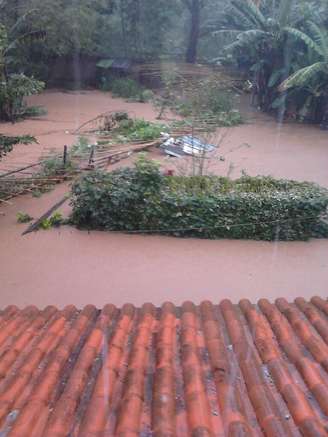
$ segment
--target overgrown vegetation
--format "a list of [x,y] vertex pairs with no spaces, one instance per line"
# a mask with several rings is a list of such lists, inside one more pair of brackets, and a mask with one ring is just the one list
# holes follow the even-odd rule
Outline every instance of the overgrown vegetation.
[[235,108],[236,96],[232,91],[227,90],[223,90],[216,86],[211,87],[209,81],[203,81],[199,86],[195,87],[192,95],[179,101],[175,106],[177,113],[185,117],[195,117],[199,120],[205,120],[207,119],[212,123],[222,127],[228,127],[235,126],[244,122],[238,109]]
[[25,97],[40,93],[44,88],[45,84],[44,83],[33,78],[28,77],[23,74],[12,74],[5,79],[0,87],[0,120],[11,121],[15,121],[31,114],[29,109],[24,100]]
[[18,73],[10,72],[12,65],[15,61],[15,57],[12,53],[19,41],[22,37],[32,36],[32,33],[27,33],[15,38],[13,35],[15,30],[20,24],[20,20],[13,24],[13,30],[8,31],[4,25],[0,23],[0,120],[12,121],[12,122],[26,115],[27,106],[24,100],[25,97],[40,93],[43,89],[45,85],[44,83],[31,77],[29,77],[22,73]]
[[186,77],[177,71],[162,72],[161,78],[163,85],[161,93],[155,96],[153,101],[158,110],[158,119],[162,119],[169,110],[189,119],[194,120],[208,120],[213,125],[223,127],[234,126],[243,122],[242,117],[238,109],[236,109],[237,99],[237,95],[232,85],[233,81],[229,79],[226,75],[209,70],[207,75],[197,77]]
[[115,139],[121,142],[138,140],[139,141],[150,141],[159,138],[162,132],[167,130],[167,126],[163,124],[150,122],[143,119],[133,119],[129,118],[125,120],[122,120],[117,128],[113,130],[113,135]]
[[106,78],[101,83],[101,89],[107,91],[111,91],[114,97],[119,97],[130,100],[144,103],[150,101],[153,97],[153,92],[139,85],[139,83],[133,79],[129,78],[124,78],[116,79]]
[[58,212],[56,212],[50,217],[42,220],[39,226],[39,229],[48,230],[54,227],[58,227],[62,225],[64,222],[64,220],[62,214]]
[[18,212],[17,215],[17,222],[21,224],[23,224],[31,222],[34,219],[28,213],[22,212]]
[[328,59],[327,8],[327,1],[298,1],[287,0],[275,2],[261,1],[259,7],[251,0],[230,0],[214,32],[218,36],[223,34],[229,37],[232,42],[225,47],[225,57],[221,56],[221,62],[229,62],[245,72],[252,82],[253,103],[263,110],[277,113],[281,117],[320,122],[324,128],[328,128],[328,82],[327,63]]
[[90,229],[101,229],[145,233],[161,233],[183,237],[252,239],[271,240],[304,240],[314,237],[328,237],[328,228],[323,219],[328,207],[328,191],[314,184],[283,180],[278,180],[268,177],[243,177],[234,181],[228,178],[203,176],[199,177],[175,177],[162,175],[156,162],[141,157],[133,169],[120,169],[111,173],[93,172],[85,176],[74,184],[72,190],[72,199],[73,211],[71,219],[75,225]]
[[41,167],[36,176],[43,177],[47,177],[65,175],[72,173],[76,170],[76,167],[72,160],[71,160],[69,154],[65,165],[63,161],[63,157],[57,154],[49,155],[49,156],[41,162]]
[[[83,68],[83,61],[96,65],[100,59],[114,59],[131,65],[135,62],[161,62],[184,59],[190,63],[207,62],[223,65],[241,73],[249,80],[253,103],[265,111],[273,112],[281,118],[290,118],[321,123],[324,128],[328,128],[328,100],[327,45],[328,4],[326,0],[227,0],[121,0],[113,2],[82,0],[63,4],[61,0],[26,0],[16,7],[8,0],[1,0],[0,6],[0,118],[12,121],[25,113],[24,96],[39,92],[43,87],[43,83],[33,78],[52,80],[53,67],[58,61],[70,65],[81,63],[81,68],[70,72],[70,81],[79,85],[83,80],[84,73],[89,68]],[[116,79],[119,74],[106,77],[101,86],[124,98],[145,102],[152,98],[152,93],[131,79]],[[240,121],[236,111],[218,111],[217,100],[212,93],[208,110],[219,114],[219,122],[224,125],[233,125]],[[188,101],[174,99],[173,103],[183,115],[189,112],[193,105]],[[162,111],[172,96],[166,95],[162,101]]]
[[27,144],[37,143],[37,141],[35,137],[29,135],[19,136],[6,136],[0,133],[0,158],[13,150],[14,145],[20,144],[29,145]]

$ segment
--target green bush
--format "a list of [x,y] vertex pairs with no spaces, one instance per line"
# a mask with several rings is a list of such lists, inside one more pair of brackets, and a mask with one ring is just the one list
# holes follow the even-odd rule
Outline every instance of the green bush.
[[123,78],[121,79],[115,79],[111,82],[105,81],[103,85],[103,89],[106,88],[109,90],[111,90],[114,97],[121,97],[127,99],[129,99],[140,102],[145,102],[149,101],[153,98],[153,94],[151,90],[145,89],[138,84],[135,80],[127,78]]
[[155,123],[147,121],[143,119],[129,119],[120,121],[119,127],[115,129],[114,134],[121,136],[123,141],[127,140],[132,141],[130,140],[149,141],[159,138],[161,134],[161,132],[167,129],[165,125],[159,123]]
[[321,220],[328,207],[328,191],[314,184],[283,180],[278,180],[268,177],[243,177],[235,181],[221,177],[168,177],[161,175],[157,165],[142,158],[133,169],[120,169],[111,173],[99,172],[89,173],[74,184],[72,188],[72,222],[79,227],[120,231],[132,231],[150,233],[160,233],[184,237],[196,237],[213,239],[224,238],[266,240],[306,240],[312,237],[328,237],[327,225]]
[[139,97],[138,101],[142,102],[140,103],[145,103],[150,101],[153,100],[154,96],[154,94],[151,90],[147,89],[143,89],[139,95]]
[[112,92],[114,96],[116,96],[126,98],[134,98],[139,95],[140,92],[140,88],[136,81],[135,81],[131,79],[117,79],[112,82]]
[[230,127],[238,125],[243,123],[243,119],[242,116],[238,110],[232,109],[234,110],[232,110],[228,112],[221,112],[216,114],[217,118],[218,125],[221,126],[226,127]]
[[17,136],[14,137],[10,136],[6,136],[0,133],[0,160],[4,154],[5,155],[13,150],[13,146],[18,144],[22,144],[27,145],[34,143],[38,143],[37,142],[36,138],[29,135]]
[[44,89],[45,85],[44,83],[33,78],[28,77],[23,74],[11,74],[6,81],[1,83],[0,90],[0,119],[14,121],[25,116],[27,110],[27,106],[24,101],[25,97],[40,93]]
[[112,83],[114,79],[112,77],[102,76],[99,81],[99,89],[105,92],[111,91],[112,89]]
[[205,100],[207,104],[210,111],[214,113],[229,112],[233,110],[233,104],[235,99],[233,94],[227,91],[223,91],[217,88],[206,88],[207,92],[205,94]]
[[235,97],[230,91],[223,91],[217,88],[216,89],[207,85],[195,90],[193,94],[188,98],[177,102],[174,108],[178,114],[184,117],[196,116],[197,118],[206,120],[210,118],[211,120],[215,121],[218,126],[226,127],[235,126],[242,123],[243,121],[241,114],[238,109],[233,108]]
[[40,117],[43,116],[47,115],[47,110],[45,107],[41,106],[27,106],[25,110],[24,111],[23,117],[26,118]]
[[38,176],[41,177],[48,177],[61,175],[65,174],[69,174],[73,173],[76,169],[76,164],[71,160],[69,155],[65,166],[62,157],[54,154],[53,156],[49,156],[42,161],[40,171],[39,169]]
[[46,218],[42,220],[39,226],[39,229],[48,230],[54,227],[58,227],[62,225],[64,222],[64,220],[61,213],[57,212],[50,217],[51,218]]

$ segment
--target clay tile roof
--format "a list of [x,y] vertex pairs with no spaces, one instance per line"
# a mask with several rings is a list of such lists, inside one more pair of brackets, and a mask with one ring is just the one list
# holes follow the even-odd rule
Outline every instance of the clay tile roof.
[[303,436],[328,436],[328,302],[316,296],[308,302],[299,297],[293,304],[279,298],[274,304],[263,298],[255,306],[245,299],[235,306],[227,299],[217,305],[207,301],[198,306],[188,301],[178,308],[168,301],[159,309],[148,303],[139,309],[128,303],[119,309],[112,305],[107,305],[100,311],[90,304],[81,311],[70,305],[61,311],[51,305],[42,311],[32,306],[21,311],[13,305],[0,312],[0,435],[8,437],[175,437],[266,436],[270,437]]

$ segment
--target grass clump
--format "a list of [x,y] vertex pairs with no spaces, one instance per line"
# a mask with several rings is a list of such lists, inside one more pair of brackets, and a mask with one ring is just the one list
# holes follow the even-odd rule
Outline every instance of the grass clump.
[[34,219],[28,213],[22,212],[18,212],[16,216],[17,216],[17,222],[21,224],[28,223],[32,221]]
[[64,222],[64,220],[62,214],[58,212],[56,212],[49,218],[42,220],[39,226],[39,229],[48,230],[54,227],[58,227],[62,225]]
[[76,166],[69,157],[65,165],[64,165],[62,157],[57,155],[53,155],[42,161],[40,170],[38,173],[38,177],[51,177],[51,176],[55,177],[60,175],[73,173],[76,169]]
[[48,112],[46,108],[42,106],[27,106],[24,111],[23,117],[26,118],[30,118],[39,117],[47,115]]

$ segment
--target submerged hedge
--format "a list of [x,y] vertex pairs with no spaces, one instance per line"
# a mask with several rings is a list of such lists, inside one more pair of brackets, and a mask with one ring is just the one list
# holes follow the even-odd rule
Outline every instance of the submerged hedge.
[[162,176],[154,163],[143,159],[139,161],[134,169],[120,169],[110,173],[96,171],[88,174],[74,184],[72,190],[72,222],[79,227],[94,229],[165,234],[186,237],[196,237],[212,239],[225,238],[267,240],[304,240],[314,237],[328,237],[328,227],[322,219],[328,208],[328,191],[312,183],[301,183],[293,181],[277,180],[267,177],[243,177],[235,181],[221,177],[184,177]]

